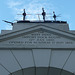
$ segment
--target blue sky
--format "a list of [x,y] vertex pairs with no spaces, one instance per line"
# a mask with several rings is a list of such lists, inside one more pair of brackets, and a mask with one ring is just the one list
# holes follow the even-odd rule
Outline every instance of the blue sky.
[[[58,20],[67,21],[67,22],[69,25],[70,30],[75,30],[75,24],[74,26],[75,18],[75,0],[0,0],[0,33],[1,31],[2,30],[6,30],[10,29],[8,30],[12,29],[12,26],[11,25],[4,22],[1,20],[7,20],[8,21],[15,22],[15,20],[21,20],[22,19],[22,15],[16,15],[22,13],[23,13],[23,9],[25,8],[26,9],[26,13],[31,14],[41,14],[42,10],[42,8],[43,6],[47,14],[48,13],[52,14],[53,11],[55,11],[56,15],[62,14],[59,16],[62,16],[57,18]],[[26,18],[30,20],[38,20],[38,19],[37,15],[30,15],[32,16],[28,15]],[[46,18],[47,19],[53,20],[52,19],[52,17],[51,17],[47,15]],[[40,18],[42,21],[41,15]]]

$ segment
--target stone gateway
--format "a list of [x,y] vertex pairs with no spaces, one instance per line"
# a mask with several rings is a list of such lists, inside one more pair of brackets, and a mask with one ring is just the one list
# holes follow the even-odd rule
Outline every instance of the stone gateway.
[[75,31],[73,31],[69,30],[69,26],[68,26],[67,22],[61,21],[43,21],[45,22],[39,21],[40,22],[34,21],[18,21],[17,23],[13,23],[13,29],[11,30],[2,30],[0,36],[0,74],[3,75],[74,75],[75,71]]

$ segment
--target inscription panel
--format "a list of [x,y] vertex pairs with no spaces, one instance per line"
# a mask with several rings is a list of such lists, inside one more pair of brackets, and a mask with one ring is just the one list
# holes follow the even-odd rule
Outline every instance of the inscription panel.
[[40,47],[38,46],[43,47],[48,47],[53,46],[54,47],[55,46],[59,46],[59,48],[61,44],[62,45],[66,46],[67,44],[67,46],[70,45],[74,45],[75,43],[74,41],[66,38],[64,36],[62,37],[59,35],[57,35],[50,33],[42,31],[37,31],[39,32],[30,33],[32,34],[23,35],[19,37],[13,39],[7,40],[9,41],[4,42],[4,45],[11,46],[19,46],[32,47],[37,47],[35,46]]
[[39,31],[40,32],[36,32],[28,35],[24,35],[15,39],[9,41],[9,44],[20,44],[18,43],[25,44],[72,44],[74,42],[70,40],[57,35],[53,35],[55,34],[45,32]]

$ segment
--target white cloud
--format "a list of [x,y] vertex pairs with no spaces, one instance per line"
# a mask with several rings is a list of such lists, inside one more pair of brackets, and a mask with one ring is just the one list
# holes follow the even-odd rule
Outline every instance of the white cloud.
[[[20,20],[22,19],[22,16],[16,15],[19,14],[23,13],[23,10],[25,7],[26,11],[27,14],[41,14],[42,12],[42,7],[44,7],[46,12],[49,13],[53,11],[54,10],[54,6],[49,2],[49,3],[46,1],[42,1],[40,4],[39,0],[35,1],[36,0],[33,0],[28,3],[25,2],[27,1],[23,1],[19,2],[21,1],[17,1],[11,0],[13,1],[9,1],[8,6],[13,10],[15,17],[15,19]],[[38,15],[27,15],[27,17],[26,18],[30,20],[38,20]],[[42,16],[40,15],[40,19],[42,20]],[[46,17],[49,19],[50,19],[50,17]],[[20,7],[19,8],[19,6],[20,6]]]
[[7,3],[9,7],[9,8],[13,8],[22,4],[22,2],[20,1],[14,1],[12,0]]

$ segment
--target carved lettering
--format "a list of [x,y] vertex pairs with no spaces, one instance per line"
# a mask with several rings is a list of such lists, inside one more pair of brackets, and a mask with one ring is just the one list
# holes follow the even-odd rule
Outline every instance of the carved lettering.
[[[73,44],[73,42],[71,41],[66,41],[62,40],[63,38],[57,35],[55,35],[53,34],[40,31],[38,32],[27,35],[22,36],[21,35],[20,40],[9,41],[9,44],[35,44],[33,45],[38,44],[47,44],[45,45],[50,44],[60,44],[58,45],[63,44]],[[60,39],[61,39],[61,40],[60,41]]]

